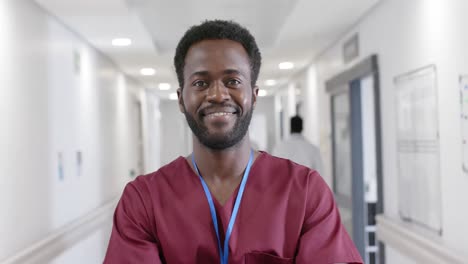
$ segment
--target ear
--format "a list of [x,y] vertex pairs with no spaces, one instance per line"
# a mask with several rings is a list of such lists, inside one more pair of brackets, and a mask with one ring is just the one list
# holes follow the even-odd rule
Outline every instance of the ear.
[[256,85],[257,86],[254,86],[252,91],[253,93],[252,99],[253,101],[252,105],[254,109],[255,108],[257,100],[259,89],[260,88]]
[[185,109],[182,96],[182,90],[183,89],[179,88],[177,90],[178,101],[179,109],[181,113],[185,113]]

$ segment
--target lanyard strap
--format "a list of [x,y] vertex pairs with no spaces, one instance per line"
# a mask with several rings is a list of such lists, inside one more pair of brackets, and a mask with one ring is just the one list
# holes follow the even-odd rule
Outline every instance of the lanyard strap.
[[254,153],[252,149],[251,151],[249,161],[244,173],[240,186],[231,217],[229,221],[228,227],[225,234],[224,247],[222,252],[221,248],[221,244],[219,232],[216,212],[213,200],[211,194],[207,185],[203,178],[202,178],[195,161],[194,154],[192,154],[192,163],[199,177],[209,204],[211,215],[215,230],[217,238],[218,245],[218,249],[220,253],[220,258],[221,264],[228,264],[229,245],[229,241],[239,208],[242,198],[249,173],[253,160]]

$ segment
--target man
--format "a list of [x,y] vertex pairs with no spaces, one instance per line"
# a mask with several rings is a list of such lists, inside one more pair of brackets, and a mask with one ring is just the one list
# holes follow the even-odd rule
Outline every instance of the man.
[[361,259],[342,225],[330,190],[317,173],[305,167],[251,149],[248,134],[248,128],[256,102],[258,89],[255,85],[261,64],[261,56],[254,38],[246,29],[233,22],[216,20],[205,22],[188,30],[178,44],[174,61],[180,87],[178,91],[180,111],[184,114],[193,133],[193,153],[187,157],[180,157],[153,173],[139,177],[127,185],[115,212],[113,229],[106,256],[105,263],[298,263],[362,263]]
[[302,118],[296,115],[290,119],[291,134],[289,139],[281,142],[274,148],[272,154],[276,156],[281,157],[292,160],[297,163],[316,170],[319,174],[323,175],[323,165],[321,156],[319,148],[309,142],[305,139],[301,133],[303,128],[303,123]]

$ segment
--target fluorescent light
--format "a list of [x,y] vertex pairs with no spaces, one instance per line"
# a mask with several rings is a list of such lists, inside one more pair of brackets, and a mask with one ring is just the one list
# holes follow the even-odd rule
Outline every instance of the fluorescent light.
[[267,95],[267,91],[263,89],[260,89],[258,92],[258,96],[263,97]]
[[276,80],[270,79],[271,80],[266,80],[265,83],[266,86],[272,86],[276,85],[277,81],[276,83]]
[[154,74],[156,73],[155,69],[151,68],[142,68],[140,71],[141,75],[148,76],[156,75]]
[[132,44],[132,40],[128,38],[116,38],[112,40],[112,45],[115,46],[128,46]]
[[159,84],[158,86],[160,90],[170,90],[171,86],[169,83],[159,83]]
[[282,62],[278,65],[279,69],[285,70],[294,68],[294,64],[291,62]]
[[177,100],[178,98],[177,93],[172,93],[170,94],[169,95],[169,99],[172,100]]

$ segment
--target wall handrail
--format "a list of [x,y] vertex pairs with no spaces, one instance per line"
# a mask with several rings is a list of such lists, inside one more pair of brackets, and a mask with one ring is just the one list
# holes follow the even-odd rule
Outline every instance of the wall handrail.
[[457,264],[467,263],[468,256],[467,256],[446,246],[440,238],[434,238],[423,235],[413,228],[383,215],[379,215],[376,217],[377,221],[377,239],[381,241],[385,244],[411,258],[418,261],[418,263]]
[[119,198],[114,198],[98,208],[94,209],[89,213],[52,232],[44,238],[28,246],[15,254],[0,261],[1,264],[26,263],[41,263],[46,260],[50,260],[71,247],[92,233],[98,228],[109,223],[109,219],[112,216]]

